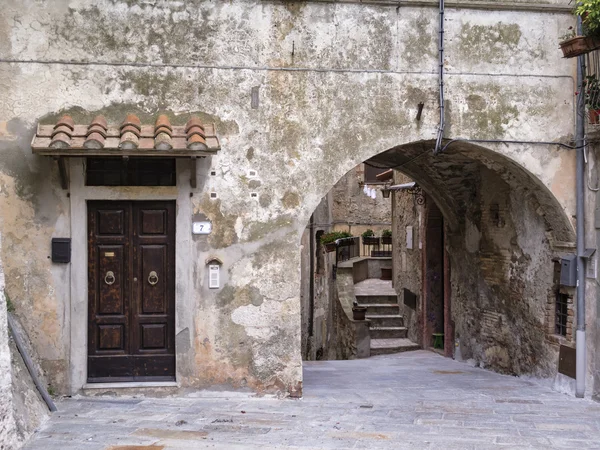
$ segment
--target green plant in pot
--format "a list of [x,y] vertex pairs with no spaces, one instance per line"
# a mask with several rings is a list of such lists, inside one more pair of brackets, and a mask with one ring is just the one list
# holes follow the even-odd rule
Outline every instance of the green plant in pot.
[[381,234],[382,239],[382,243],[388,245],[392,244],[392,234],[391,230],[387,229],[384,229]]
[[379,238],[374,236],[374,231],[371,229],[367,229],[366,231],[362,233],[363,246],[364,245],[372,245],[376,246],[379,245]]
[[600,38],[600,0],[579,0],[575,9],[575,14],[582,17],[582,27],[584,36],[594,38]]
[[340,239],[348,238],[353,236],[350,233],[346,232],[337,231],[333,231],[328,233],[324,233],[321,237],[321,242],[324,246],[326,251],[329,252],[335,251],[337,246],[336,242]]
[[576,34],[576,30],[571,25],[565,35],[561,36],[560,41],[560,47],[563,52],[564,57],[571,58],[588,53],[600,47],[600,0],[579,0],[576,5],[573,11],[576,15],[582,18],[583,35],[581,36]]
[[585,96],[585,100],[589,115],[589,120],[591,124],[600,124],[600,81],[596,75],[587,75],[583,83],[583,87]]

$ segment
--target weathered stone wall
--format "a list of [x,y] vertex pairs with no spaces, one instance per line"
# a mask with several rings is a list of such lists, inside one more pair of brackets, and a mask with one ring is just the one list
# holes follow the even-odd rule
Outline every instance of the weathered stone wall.
[[[177,306],[177,377],[183,386],[247,387],[259,391],[297,392],[301,384],[300,239],[312,212],[338,179],[362,161],[399,144],[433,139],[437,128],[437,6],[401,7],[390,4],[307,2],[213,1],[139,3],[114,0],[57,2],[7,0],[0,14],[0,210],[8,291],[53,386],[65,393],[77,392],[85,381],[86,304],[85,251],[80,242],[86,218],[77,216],[89,198],[125,199],[176,198],[178,207]],[[574,21],[569,12],[540,12],[534,4],[519,12],[502,9],[494,2],[491,11],[465,8],[446,10],[447,137],[556,141],[568,138],[573,129],[573,63],[562,59],[556,47],[557,36]],[[83,186],[82,161],[71,161],[72,195],[60,189],[54,162],[31,155],[29,145],[37,121],[53,121],[61,111],[71,113],[78,122],[103,112],[111,123],[119,123],[127,112],[138,113],[144,122],[152,121],[159,110],[172,110],[174,123],[182,123],[190,111],[215,124],[222,144],[221,153],[198,164],[199,188],[189,189],[189,164],[178,163],[178,188],[151,191],[127,188],[91,190]],[[552,201],[544,220],[527,211],[535,226],[525,226],[514,217],[519,233],[545,235],[548,219],[570,217],[574,211],[573,153],[549,145],[489,145],[507,164],[494,168],[510,177],[509,165],[523,168]],[[51,237],[77,237],[73,265],[52,265],[48,259]],[[525,257],[515,250],[516,261],[502,260],[507,286],[482,294],[483,299],[515,289],[517,294],[539,298],[544,287],[513,286],[508,275]],[[207,289],[204,261],[213,255],[223,260],[223,288],[217,291]],[[194,214],[203,214],[214,223],[213,235],[182,240]],[[449,185],[429,173],[413,176],[418,160],[403,169],[438,198]],[[471,275],[452,273],[458,299],[465,292],[478,292],[479,286]],[[486,246],[504,249],[508,244],[492,233],[481,237]],[[524,269],[528,276],[546,275],[544,268],[530,262]],[[259,87],[259,107],[251,108],[251,88]],[[481,330],[466,322],[460,330],[475,336]],[[567,238],[573,231],[567,226],[551,232]],[[418,102],[426,103],[420,122],[415,120]],[[516,193],[508,191],[502,201],[513,203]],[[257,177],[248,179],[248,170],[257,170]],[[539,261],[546,261],[549,252],[543,250]],[[443,213],[450,208],[440,200]]]
[[333,220],[336,229],[347,231],[355,236],[359,236],[368,229],[373,229],[378,236],[382,230],[391,228],[391,202],[387,199],[383,199],[379,191],[375,199],[368,197],[363,191],[363,187],[359,183],[364,181],[364,164],[360,164],[344,175],[332,188],[332,208]]
[[457,232],[447,229],[447,249],[450,256],[452,320],[463,358],[473,358],[484,366],[504,373],[517,374],[531,373],[542,376],[554,375],[557,369],[556,349],[548,342],[545,305],[554,294],[554,264],[552,259],[561,256],[561,249],[552,249],[545,235],[546,225],[536,211],[536,205],[490,171],[482,170],[477,185],[473,186],[472,202],[468,204],[464,227]]
[[[404,289],[408,289],[417,296],[417,303],[414,309],[402,304],[401,307],[405,325],[408,330],[407,338],[419,344],[421,340],[421,328],[420,319],[421,315],[422,281],[422,238],[421,233],[422,207],[418,205],[415,196],[405,191],[396,191],[391,194],[393,203],[392,214],[394,242],[393,249],[393,285],[397,292],[401,303],[403,302]],[[412,182],[410,178],[396,171],[394,175],[394,184],[400,184]],[[407,248],[407,241],[408,227],[412,228],[412,248]]]
[[0,449],[5,450],[11,450],[17,447],[18,440],[16,423],[13,413],[12,382],[12,377],[11,356],[8,343],[9,336],[7,318],[7,304],[4,292],[5,279],[1,260],[0,262]]
[[[335,253],[328,253],[324,251],[319,239],[320,234],[330,231],[333,226],[331,218],[331,192],[322,200],[313,213],[313,222],[305,230],[302,236],[301,262],[302,261],[301,287],[302,343],[302,351],[303,359],[312,360],[330,359],[334,357],[335,348],[331,348],[330,341],[333,323],[333,282],[332,270],[335,263]],[[309,279],[313,276],[313,281],[312,330],[309,326],[311,315],[311,284]],[[314,241],[313,254],[310,253],[310,243],[311,229]],[[314,275],[311,275],[310,258],[313,257],[313,270]]]

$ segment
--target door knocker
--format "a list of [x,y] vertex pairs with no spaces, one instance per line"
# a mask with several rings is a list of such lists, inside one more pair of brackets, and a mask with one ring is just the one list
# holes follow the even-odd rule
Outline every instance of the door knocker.
[[115,283],[116,279],[114,273],[115,272],[109,271],[106,274],[105,278],[104,280],[107,285],[111,285]]
[[151,271],[148,278],[148,281],[150,285],[155,285],[157,284],[159,280],[156,271]]

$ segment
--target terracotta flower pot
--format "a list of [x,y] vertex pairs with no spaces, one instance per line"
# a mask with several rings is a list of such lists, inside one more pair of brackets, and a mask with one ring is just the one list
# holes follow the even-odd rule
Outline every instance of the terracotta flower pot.
[[592,110],[592,109],[588,111],[589,123],[595,125],[600,124],[600,109],[598,109]]
[[600,47],[600,39],[582,36],[576,36],[576,37],[569,39],[559,43],[561,49],[565,58],[572,58],[584,54],[588,53]]

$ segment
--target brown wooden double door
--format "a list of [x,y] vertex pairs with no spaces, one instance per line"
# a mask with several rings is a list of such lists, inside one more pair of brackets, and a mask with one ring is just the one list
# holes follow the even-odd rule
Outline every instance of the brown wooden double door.
[[175,378],[175,202],[89,201],[88,206],[88,299],[89,303],[88,340],[88,382],[149,381],[169,381]]

